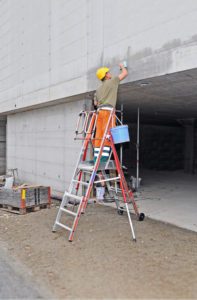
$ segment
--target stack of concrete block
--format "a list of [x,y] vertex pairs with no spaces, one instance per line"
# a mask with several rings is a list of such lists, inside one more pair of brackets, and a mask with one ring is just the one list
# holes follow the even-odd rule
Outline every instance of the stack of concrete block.
[[0,191],[0,207],[5,209],[9,209],[11,211],[17,211],[22,214],[26,213],[28,211],[33,211],[42,208],[50,207],[51,201],[51,196],[50,187],[40,186],[33,186],[23,185],[18,187],[10,189],[1,188]]

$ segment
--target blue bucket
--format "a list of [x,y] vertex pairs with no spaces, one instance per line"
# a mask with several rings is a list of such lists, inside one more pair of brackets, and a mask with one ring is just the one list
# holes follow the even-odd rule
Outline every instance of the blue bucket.
[[130,140],[128,128],[128,125],[122,125],[120,126],[116,126],[118,127],[111,128],[111,133],[113,138],[114,144],[124,143],[125,142],[129,142]]

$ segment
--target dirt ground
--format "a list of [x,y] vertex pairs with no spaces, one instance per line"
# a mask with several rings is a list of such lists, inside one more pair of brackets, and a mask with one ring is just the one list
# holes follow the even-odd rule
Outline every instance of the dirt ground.
[[64,298],[106,298],[124,298],[128,299],[146,298],[197,299],[197,233],[145,218],[144,222],[134,221],[134,225],[137,238],[136,243],[131,240],[131,235],[126,213],[122,216],[118,215],[115,209],[97,204],[91,204],[87,206],[86,214],[82,216],[72,244],[67,241],[67,232],[60,228],[56,233],[50,232],[59,208],[55,205],[50,209],[45,209],[23,215],[16,215],[0,210],[0,240],[6,245],[8,252],[30,270],[37,282],[49,290],[57,299]]

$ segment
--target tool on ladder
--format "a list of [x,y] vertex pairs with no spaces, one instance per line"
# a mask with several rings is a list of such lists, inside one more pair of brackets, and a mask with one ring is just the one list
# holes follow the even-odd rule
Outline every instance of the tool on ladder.
[[[128,204],[131,203],[135,213],[141,222],[145,216],[143,213],[139,213],[138,208],[135,202],[133,192],[128,188],[114,143],[110,125],[114,117],[121,123],[117,116],[114,108],[104,108],[100,108],[96,111],[92,111],[88,112],[84,111],[80,112],[76,130],[76,140],[81,138],[77,138],[78,134],[84,134],[83,143],[70,185],[68,191],[65,191],[63,197],[53,228],[54,233],[56,230],[57,226],[61,227],[69,231],[69,242],[73,241],[73,237],[77,227],[81,215],[85,212],[94,184],[105,181],[111,194],[112,192],[109,182],[118,182],[119,186],[119,191],[121,191],[131,230],[133,240],[136,241],[135,234]],[[101,139],[101,143],[99,152],[95,162],[87,160],[89,146],[93,146],[94,137],[96,128],[99,110],[109,110],[109,116],[103,137]],[[107,162],[101,162],[101,158],[106,140],[110,142],[111,150],[110,156]],[[74,219],[71,226],[62,222],[61,219],[63,213],[75,218]],[[109,168],[117,170],[117,176],[112,178],[106,174],[106,170],[111,169]],[[119,214],[123,213],[124,208],[121,207],[116,196],[115,200]],[[95,180],[98,171],[101,171],[105,179]],[[113,153],[114,161],[110,159]],[[77,206],[77,211],[72,210]],[[80,125],[82,129],[79,129]]]

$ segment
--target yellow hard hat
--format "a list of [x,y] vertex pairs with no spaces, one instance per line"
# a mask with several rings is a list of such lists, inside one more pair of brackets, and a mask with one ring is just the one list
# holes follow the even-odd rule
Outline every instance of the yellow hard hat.
[[98,79],[101,80],[105,77],[106,73],[109,72],[109,68],[105,67],[101,67],[103,68],[99,68],[96,73]]

